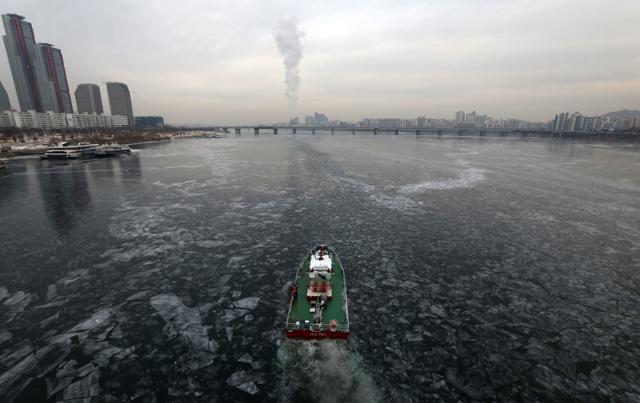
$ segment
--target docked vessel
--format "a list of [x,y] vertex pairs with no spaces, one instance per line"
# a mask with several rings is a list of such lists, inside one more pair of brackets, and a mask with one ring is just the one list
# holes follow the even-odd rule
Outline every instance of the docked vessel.
[[48,148],[44,155],[44,158],[49,159],[66,159],[89,158],[95,156],[98,148],[98,144],[92,144],[84,142],[81,142],[77,144],[72,144],[65,142]]
[[131,153],[130,147],[126,145],[114,144],[104,145],[98,146],[96,153],[96,157],[108,157]]
[[344,269],[335,251],[324,244],[316,247],[306,254],[296,273],[295,282],[291,289],[291,296],[286,325],[286,336],[291,339],[346,339],[349,335],[349,324],[346,279]]

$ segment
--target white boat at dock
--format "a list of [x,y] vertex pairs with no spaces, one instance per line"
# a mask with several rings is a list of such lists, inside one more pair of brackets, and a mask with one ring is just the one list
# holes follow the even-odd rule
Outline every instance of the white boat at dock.
[[98,145],[85,142],[81,142],[76,144],[72,144],[65,142],[48,148],[43,157],[46,159],[67,159],[90,158],[95,156],[98,149]]
[[106,145],[102,145],[98,146],[95,156],[105,158],[103,157],[108,157],[126,154],[131,154],[131,149],[128,145],[112,144],[108,144]]

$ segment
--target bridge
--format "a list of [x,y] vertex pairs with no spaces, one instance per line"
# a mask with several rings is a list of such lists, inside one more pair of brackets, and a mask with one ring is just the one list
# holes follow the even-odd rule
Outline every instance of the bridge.
[[288,125],[237,125],[233,126],[222,126],[207,128],[214,130],[219,129],[229,132],[233,130],[236,134],[240,135],[243,129],[258,135],[261,131],[276,134],[283,131],[290,133],[295,134],[299,131],[304,131],[314,133],[321,132],[334,134],[336,131],[345,132],[350,132],[354,135],[357,133],[371,133],[375,135],[382,133],[392,133],[396,135],[403,133],[408,133],[418,135],[434,134],[439,136],[444,134],[455,135],[476,135],[483,136],[487,134],[497,134],[504,136],[511,134],[518,134],[522,136],[533,135],[537,135],[542,136],[556,134],[546,129],[503,129],[481,128],[442,128],[422,127],[406,128],[370,127],[340,126],[310,126]]

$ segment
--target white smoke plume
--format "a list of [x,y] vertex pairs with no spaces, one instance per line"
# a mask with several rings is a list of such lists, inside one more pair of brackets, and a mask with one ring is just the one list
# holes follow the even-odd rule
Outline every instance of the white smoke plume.
[[293,117],[297,99],[297,93],[300,82],[300,78],[299,65],[302,58],[302,50],[301,39],[305,34],[299,29],[297,19],[293,18],[281,20],[275,31],[275,38],[280,52],[283,57],[283,62],[285,69],[286,96],[289,102],[289,109],[290,117]]

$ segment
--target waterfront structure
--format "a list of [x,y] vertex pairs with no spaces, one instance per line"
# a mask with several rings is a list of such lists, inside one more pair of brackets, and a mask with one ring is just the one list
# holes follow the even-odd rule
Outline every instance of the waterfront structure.
[[631,117],[586,116],[578,112],[571,113],[564,112],[556,114],[550,125],[550,129],[555,132],[574,132],[615,131],[635,128],[640,126],[640,119]]
[[160,128],[164,127],[164,122],[163,117],[159,116],[135,116],[135,126],[138,127],[156,128]]
[[126,127],[130,126],[130,120],[129,116],[119,115],[111,115],[111,125],[114,127]]
[[75,91],[75,95],[78,113],[99,114],[104,114],[100,88],[97,84],[79,84]]
[[14,112],[14,118],[15,126],[19,128],[35,128],[38,120],[33,118],[35,113],[41,113],[31,110],[33,111],[21,112]]
[[465,121],[465,112],[463,111],[457,111],[455,115],[455,123],[457,126],[461,126],[464,125]]
[[330,122],[329,121],[328,117],[324,114],[315,112],[314,115],[316,125],[326,125]]
[[4,110],[6,111],[0,111],[0,127],[16,127],[15,123],[14,116],[12,111]]
[[314,112],[314,116],[305,116],[305,125],[310,126],[320,126],[327,125],[329,124],[329,120],[327,116],[326,115],[322,113]]
[[119,82],[109,82],[106,84],[109,101],[110,109],[112,115],[123,115],[128,117],[128,126],[135,126],[135,121],[132,108],[132,104],[129,90],[126,84]]
[[81,128],[97,128],[120,127],[125,127],[129,125],[127,116],[96,114],[59,113],[50,111],[46,112],[38,112],[34,110],[24,112],[12,111],[4,111],[0,112],[0,127],[10,127],[42,129]]
[[0,81],[0,111],[10,111],[11,107],[8,95],[4,87]]
[[80,128],[99,128],[112,127],[113,125],[114,116],[106,115],[102,114],[98,115],[98,114],[79,113],[77,114],[66,114],[67,127]]
[[43,105],[50,105],[44,110],[62,113],[73,113],[73,109],[70,94],[62,53],[59,49],[48,43],[38,43],[37,45],[39,60],[41,62],[44,75],[41,85],[43,97],[51,97],[52,99],[46,101]]
[[2,18],[6,35],[3,37],[21,111],[25,112],[32,110],[39,112],[72,112],[72,107],[62,53],[59,49],[50,44],[44,43],[36,43],[32,25],[21,16],[14,14],[4,14]]
[[25,112],[29,110],[43,111],[39,89],[36,60],[37,60],[37,51],[33,29],[30,23],[24,20],[24,17],[14,14],[6,14],[2,15],[3,23],[6,35],[3,38],[21,110]]

